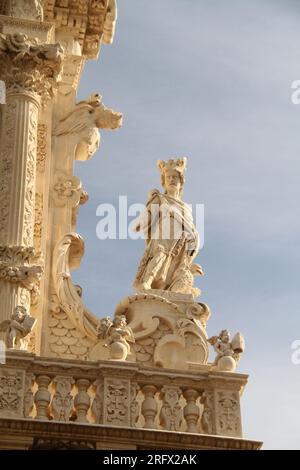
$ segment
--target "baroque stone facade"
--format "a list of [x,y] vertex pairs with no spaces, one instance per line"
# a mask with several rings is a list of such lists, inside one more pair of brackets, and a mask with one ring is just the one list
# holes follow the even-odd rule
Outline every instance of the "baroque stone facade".
[[[147,244],[134,281],[134,292],[119,301],[112,317],[100,318],[88,309],[82,300],[82,288],[72,282],[72,270],[79,267],[84,251],[84,239],[75,231],[81,204],[88,202],[88,196],[74,170],[75,159],[88,163],[100,146],[103,130],[117,130],[122,124],[122,114],[105,106],[99,92],[94,93],[79,103],[75,96],[86,59],[97,59],[102,44],[112,44],[117,16],[116,0],[11,0],[0,3],[0,79],[5,85],[5,101],[0,108],[0,336],[6,343],[6,363],[0,366],[0,448],[39,449],[163,448],[258,449],[261,443],[242,439],[240,397],[248,377],[233,372],[244,349],[244,340],[240,332],[231,339],[228,332],[209,338],[206,331],[211,309],[199,300],[200,290],[194,286],[194,277],[203,275],[202,267],[194,263],[199,247],[199,237],[188,207],[181,199],[187,159],[181,158],[157,162],[163,191],[152,190],[137,229],[146,232]],[[160,234],[169,215],[175,225],[186,226],[184,231],[177,239],[173,232],[167,242]],[[147,218],[156,203],[160,212],[155,223]],[[213,346],[217,355],[214,363],[209,363],[209,345]],[[158,229],[159,237],[151,236],[150,227]],[[15,419],[23,432],[16,434]]]

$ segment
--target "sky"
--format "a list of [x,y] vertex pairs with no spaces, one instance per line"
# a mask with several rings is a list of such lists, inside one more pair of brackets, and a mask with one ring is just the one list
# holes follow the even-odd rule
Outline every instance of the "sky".
[[112,315],[119,300],[132,293],[132,282],[145,246],[143,240],[99,240],[96,235],[97,207],[104,202],[118,206],[119,195],[128,196],[128,204],[146,202],[148,191],[159,186],[158,159],[187,156],[188,164],[183,200],[193,204],[200,203],[205,205],[205,243],[196,261],[202,265],[206,275],[195,282],[202,291],[200,299],[211,307],[212,315],[206,328],[210,337],[226,327],[233,333],[241,330],[246,340],[246,350],[239,364],[238,372],[249,374],[249,382],[241,399],[244,437],[264,441],[264,449],[300,449],[300,366],[292,363],[292,342],[300,338],[300,291],[299,286],[300,238],[300,183],[300,106],[291,103],[292,82],[300,78],[300,3],[296,0],[154,0],[119,0],[116,36],[112,46],[103,46],[98,61],[87,62],[79,87],[78,100],[85,99],[93,92],[101,92],[104,104],[124,114],[123,128],[115,132],[102,131],[101,147],[90,161],[76,163],[75,173],[81,180],[91,199],[80,209],[77,230],[86,241],[86,252],[79,270],[74,272],[73,279],[83,287],[84,303],[98,316]]

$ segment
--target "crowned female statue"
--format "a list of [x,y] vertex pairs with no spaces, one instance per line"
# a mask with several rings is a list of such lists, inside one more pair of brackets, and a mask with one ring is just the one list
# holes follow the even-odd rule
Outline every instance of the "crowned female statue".
[[161,175],[161,184],[165,191],[163,193],[156,189],[151,191],[144,211],[139,218],[136,230],[143,232],[146,240],[146,248],[137,272],[133,287],[138,291],[143,291],[151,289],[158,289],[198,296],[200,290],[193,287],[194,275],[203,275],[202,267],[192,263],[199,250],[199,236],[193,221],[191,208],[181,200],[185,180],[184,177],[187,161],[185,157],[180,159],[164,161],[159,160],[157,165]]

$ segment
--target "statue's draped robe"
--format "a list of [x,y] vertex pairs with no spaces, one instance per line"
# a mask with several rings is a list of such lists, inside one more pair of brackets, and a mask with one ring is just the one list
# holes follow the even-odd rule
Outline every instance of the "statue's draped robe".
[[153,190],[147,203],[145,210],[141,215],[138,221],[138,229],[143,232],[146,240],[146,249],[138,269],[135,282],[135,287],[146,282],[151,278],[151,288],[168,290],[172,288],[172,283],[177,270],[185,266],[189,266],[199,251],[199,236],[193,221],[191,208],[186,204],[180,200],[166,194],[162,194],[157,190]]

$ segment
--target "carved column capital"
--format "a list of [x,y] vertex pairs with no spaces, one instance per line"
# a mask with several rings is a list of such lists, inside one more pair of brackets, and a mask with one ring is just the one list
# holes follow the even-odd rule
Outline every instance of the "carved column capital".
[[24,34],[19,33],[13,34],[4,34],[0,33],[0,79],[4,80],[8,92],[28,92],[41,96],[45,99],[52,97],[55,89],[60,78],[60,73],[62,68],[63,50],[60,44],[40,44],[37,39],[29,38]]
[[15,283],[27,289],[32,294],[32,303],[39,293],[39,283],[44,270],[43,262],[39,253],[36,253],[33,247],[13,246],[0,246],[0,279],[11,283]]

